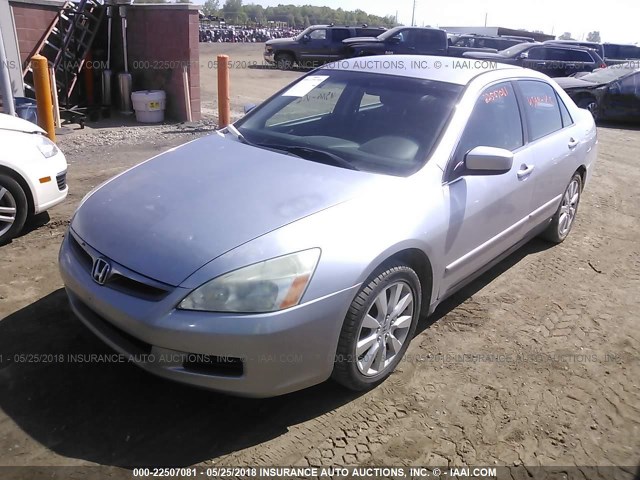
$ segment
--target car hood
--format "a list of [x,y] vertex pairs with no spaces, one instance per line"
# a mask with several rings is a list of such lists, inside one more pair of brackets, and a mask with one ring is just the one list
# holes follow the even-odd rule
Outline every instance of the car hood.
[[175,286],[208,262],[240,245],[285,225],[358,196],[369,189],[378,190],[393,177],[344,169],[250,146],[213,134],[164,153],[127,171],[108,182],[88,196],[77,211],[71,226],[82,239],[103,255],[124,266],[145,276]]
[[600,84],[595,83],[586,81],[579,78],[569,77],[562,77],[560,78],[556,78],[554,79],[558,85],[564,89],[581,88],[594,88],[599,86]]
[[279,39],[274,39],[268,40],[268,41],[264,43],[269,46],[278,45],[283,45],[297,43],[297,41],[293,38],[281,38]]
[[487,59],[494,59],[498,61],[504,61],[510,59],[497,52],[485,51],[465,51],[462,56],[466,58]]
[[37,125],[26,120],[6,114],[0,114],[0,130],[4,130],[21,132],[26,133],[45,133],[45,131]]
[[344,39],[342,43],[347,45],[351,45],[359,43],[384,43],[384,41],[379,39],[376,37],[350,37],[352,38]]

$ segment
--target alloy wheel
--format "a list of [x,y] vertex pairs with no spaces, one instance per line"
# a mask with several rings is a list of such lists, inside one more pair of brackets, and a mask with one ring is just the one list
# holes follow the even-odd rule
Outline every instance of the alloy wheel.
[[358,333],[356,346],[357,368],[364,376],[372,376],[379,375],[387,369],[401,350],[408,337],[414,314],[414,299],[412,291],[408,284],[403,281],[398,281],[386,287],[377,296],[364,317]]
[[558,224],[558,233],[561,238],[567,235],[571,227],[575,217],[580,195],[580,185],[578,180],[574,178],[567,188],[563,197],[560,209],[560,214]]
[[17,206],[16,201],[12,194],[5,188],[0,185],[0,237],[10,230],[16,220],[17,210]]

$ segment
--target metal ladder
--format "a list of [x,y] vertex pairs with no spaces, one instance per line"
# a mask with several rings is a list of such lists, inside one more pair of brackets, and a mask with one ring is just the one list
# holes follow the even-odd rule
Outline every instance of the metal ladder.
[[[56,72],[56,86],[60,100],[68,101],[71,95],[101,22],[105,10],[100,0],[80,0],[75,2],[67,1],[64,5],[36,50],[34,54],[44,55]],[[26,96],[35,98],[35,93],[31,65],[28,61],[23,69],[23,78]]]

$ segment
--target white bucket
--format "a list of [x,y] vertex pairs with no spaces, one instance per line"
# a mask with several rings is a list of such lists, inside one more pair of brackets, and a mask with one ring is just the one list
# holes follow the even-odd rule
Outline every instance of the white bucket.
[[135,113],[137,122],[150,123],[156,123],[164,121],[164,113],[166,101],[166,96],[164,91],[160,90],[145,90],[141,91],[136,91],[131,93],[131,100]]

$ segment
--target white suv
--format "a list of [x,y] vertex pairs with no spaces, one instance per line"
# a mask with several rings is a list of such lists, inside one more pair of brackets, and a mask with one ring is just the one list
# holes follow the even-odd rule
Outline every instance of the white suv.
[[25,120],[4,114],[0,114],[0,175],[0,245],[6,243],[22,229],[28,216],[40,213],[61,202],[66,198],[68,191],[66,183],[67,164],[64,154],[45,136],[46,132],[36,125]]

